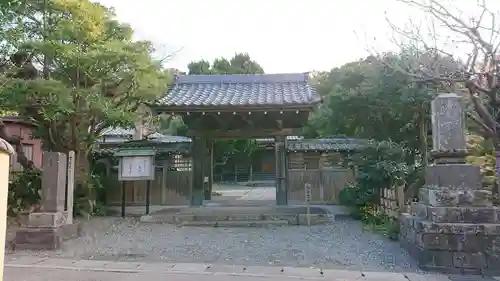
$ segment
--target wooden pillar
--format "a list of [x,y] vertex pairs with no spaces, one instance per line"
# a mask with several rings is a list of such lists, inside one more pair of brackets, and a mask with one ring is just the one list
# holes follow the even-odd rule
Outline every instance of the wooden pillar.
[[287,176],[286,145],[285,147],[286,137],[284,136],[276,136],[275,139],[276,166],[276,205],[288,205],[288,191],[286,178]]
[[167,196],[168,192],[167,188],[167,177],[168,169],[170,165],[171,157],[173,156],[168,156],[168,158],[163,161],[162,175],[161,186],[161,205],[162,205],[166,204],[167,200]]
[[234,174],[233,172],[234,178],[234,182],[238,182],[238,179],[237,170],[238,172],[237,168],[237,164],[234,164],[233,166]]
[[250,164],[249,171],[249,181],[252,182],[253,182],[253,160]]
[[204,196],[205,200],[211,200],[213,187],[213,140],[207,140],[206,145],[205,157],[204,166],[204,177],[208,177],[208,181],[204,183],[204,190],[205,194]]
[[199,206],[203,205],[204,195],[204,174],[203,170],[204,162],[205,155],[206,143],[205,139],[200,137],[194,137],[192,141],[192,183],[191,206]]

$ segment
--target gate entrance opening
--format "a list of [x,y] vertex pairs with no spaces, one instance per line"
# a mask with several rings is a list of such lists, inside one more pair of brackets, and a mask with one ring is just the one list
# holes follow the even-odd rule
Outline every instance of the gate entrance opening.
[[192,158],[192,189],[190,202],[192,206],[202,206],[204,200],[210,200],[213,188],[213,141],[219,139],[244,139],[273,138],[276,158],[275,172],[276,190],[276,205],[288,205],[288,192],[287,173],[288,169],[286,148],[287,136],[297,135],[298,131],[306,124],[309,115],[322,100],[320,96],[309,83],[309,73],[299,73],[297,74],[264,74],[242,75],[190,75],[177,77],[174,84],[165,96],[156,104],[151,107],[157,114],[180,115],[189,129],[188,135],[192,140],[191,152]]

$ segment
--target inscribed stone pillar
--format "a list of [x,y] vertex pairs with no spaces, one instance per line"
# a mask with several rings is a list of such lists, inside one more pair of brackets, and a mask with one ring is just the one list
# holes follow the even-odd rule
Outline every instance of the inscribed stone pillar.
[[[41,195],[41,212],[30,213],[27,227],[19,228],[16,233],[15,246],[20,249],[48,249],[53,250],[59,248],[63,240],[79,237],[81,229],[79,223],[73,223],[72,217],[73,193],[73,187],[72,183],[66,190],[66,177],[68,176],[70,183],[75,179],[72,173],[74,169],[74,153],[70,154],[70,168],[67,164],[67,158],[65,154],[57,152],[43,152],[43,163]],[[71,209],[66,212],[65,208],[65,204]],[[70,174],[66,173],[70,170]]]
[[497,244],[500,239],[500,210],[491,204],[491,191],[482,188],[480,171],[479,167],[465,163],[466,148],[463,105],[459,96],[455,94],[441,94],[432,103],[433,152],[436,163],[426,167],[425,186],[419,190],[419,202],[413,205],[410,214],[402,214],[400,218],[400,240],[402,244],[417,261],[419,267],[425,270],[433,270],[454,273],[500,273],[500,249]]
[[465,122],[462,102],[459,95],[453,93],[441,94],[431,102],[433,142],[433,151],[448,151],[465,150],[466,148],[465,131]]
[[43,168],[41,194],[41,208],[43,212],[65,212],[66,190],[67,158],[65,154],[58,152],[43,152]]
[[69,224],[73,223],[73,207],[74,195],[75,173],[75,152],[71,150],[68,154],[67,173],[67,177],[66,200],[66,210],[67,214],[66,223]]

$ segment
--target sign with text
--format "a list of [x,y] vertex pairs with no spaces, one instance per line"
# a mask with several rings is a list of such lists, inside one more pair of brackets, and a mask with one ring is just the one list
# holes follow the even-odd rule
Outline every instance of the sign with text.
[[311,202],[312,200],[312,185],[310,183],[306,183],[304,186],[305,194],[305,201],[307,202]]
[[121,151],[115,154],[115,155],[120,157],[119,172],[118,176],[120,181],[131,181],[150,180],[154,180],[154,174],[155,170],[154,163],[154,151],[144,150],[135,150],[131,151]]

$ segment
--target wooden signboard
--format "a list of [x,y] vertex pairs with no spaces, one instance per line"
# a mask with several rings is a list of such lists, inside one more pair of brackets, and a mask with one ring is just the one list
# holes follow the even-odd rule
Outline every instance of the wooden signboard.
[[[142,149],[127,149],[121,150],[115,153],[115,156],[119,157],[119,164],[118,179],[123,182],[126,181],[146,181],[146,214],[149,214],[150,210],[151,184],[155,177],[155,168],[154,163],[155,151],[152,149]],[[122,183],[122,205],[121,207],[122,217],[125,217],[126,194],[125,185],[126,184]]]
[[114,155],[120,157],[119,169],[118,178],[121,181],[133,181],[150,180],[154,180],[154,174],[155,170],[154,163],[154,157],[155,153],[154,150],[136,149],[138,150],[123,150],[119,151]]

